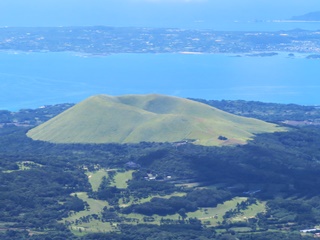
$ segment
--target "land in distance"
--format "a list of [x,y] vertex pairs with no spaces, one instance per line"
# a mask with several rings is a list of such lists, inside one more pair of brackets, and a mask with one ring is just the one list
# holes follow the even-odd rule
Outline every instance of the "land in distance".
[[288,31],[225,31],[203,30],[191,30],[172,28],[147,28],[94,26],[92,27],[64,27],[20,28],[6,27],[0,28],[0,51],[46,52],[73,52],[83,55],[104,55],[122,53],[182,53],[186,54],[203,53],[224,53],[245,54],[250,53],[254,54],[261,53],[265,56],[271,52],[277,52],[320,53],[320,41],[318,31],[308,31],[299,29]]

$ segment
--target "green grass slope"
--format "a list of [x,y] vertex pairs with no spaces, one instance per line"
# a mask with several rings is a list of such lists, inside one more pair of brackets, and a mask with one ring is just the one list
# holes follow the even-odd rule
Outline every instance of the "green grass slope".
[[[253,119],[236,116],[201,103],[186,99],[175,97],[153,94],[148,95],[128,95],[115,97],[104,95],[93,96],[85,100],[45,123],[29,131],[26,135],[35,140],[40,140],[58,143],[137,143],[142,141],[153,142],[171,142],[180,141],[186,139],[196,139],[195,144],[214,146],[226,144],[243,143],[250,139],[257,133],[280,131],[284,130],[276,125]],[[218,139],[220,135],[229,139],[223,141]]]

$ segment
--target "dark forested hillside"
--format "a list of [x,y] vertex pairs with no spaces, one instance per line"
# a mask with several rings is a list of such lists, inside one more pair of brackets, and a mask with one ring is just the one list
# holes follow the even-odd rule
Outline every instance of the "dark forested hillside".
[[[180,144],[172,143],[106,144],[55,144],[32,140],[25,135],[29,127],[13,124],[10,119],[0,127],[0,239],[7,239],[163,239],[312,239],[320,222],[320,196],[318,192],[320,165],[320,128],[315,125],[292,127],[286,132],[258,135],[247,144],[230,147],[206,147],[186,143]],[[318,108],[284,105],[276,105],[257,103],[242,103],[243,109],[239,110],[242,114],[250,112],[247,108],[252,105],[253,113],[259,115],[274,108],[273,121],[282,121],[290,117],[299,121],[310,116],[309,120],[316,121]],[[44,115],[54,115],[60,111],[58,107],[49,112],[42,110],[23,110],[25,119],[45,119]],[[313,229],[312,233],[301,235],[300,230]],[[230,104],[229,109],[236,110],[236,101]],[[281,108],[286,109],[287,113],[282,113]],[[7,116],[18,115],[8,112]],[[98,182],[96,176],[101,176]]]

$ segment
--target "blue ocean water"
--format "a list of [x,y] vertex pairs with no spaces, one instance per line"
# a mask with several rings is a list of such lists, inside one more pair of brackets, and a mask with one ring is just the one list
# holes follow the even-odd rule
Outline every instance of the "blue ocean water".
[[[116,95],[134,93],[160,93],[186,97],[192,97],[210,99],[239,99],[286,103],[294,103],[310,105],[320,104],[318,77],[320,69],[318,60],[308,60],[303,57],[289,58],[284,54],[270,58],[253,58],[247,57],[237,58],[226,55],[194,55],[162,54],[156,55],[122,54],[103,57],[84,58],[68,53],[44,53],[16,54],[0,53],[0,109],[17,110],[21,108],[32,108],[47,104],[67,102],[77,102],[91,95],[102,93]],[[57,26],[80,26],[99,25],[121,27],[156,27],[242,31],[268,31],[289,30],[298,28],[310,30],[320,30],[320,22],[307,23],[303,22],[295,23],[275,20],[286,20],[294,16],[320,10],[320,0],[258,0],[226,0],[222,1],[200,0],[95,0],[88,1],[68,0],[31,0],[27,1],[11,0],[9,1],[0,1],[0,26],[18,27]]]
[[231,55],[219,55],[207,54],[197,55],[175,54],[120,54],[101,57],[85,57],[77,56],[71,53],[27,53],[11,54],[2,52],[0,56],[0,109],[17,110],[23,108],[35,108],[43,105],[69,102],[76,103],[94,94],[107,94],[111,95],[156,93],[187,97],[219,100],[224,99],[234,100],[238,99],[282,103],[294,103],[306,105],[320,105],[320,85],[319,81],[320,71],[320,61],[307,59],[303,55],[298,55],[294,58],[289,58],[285,53],[271,57],[235,57]]

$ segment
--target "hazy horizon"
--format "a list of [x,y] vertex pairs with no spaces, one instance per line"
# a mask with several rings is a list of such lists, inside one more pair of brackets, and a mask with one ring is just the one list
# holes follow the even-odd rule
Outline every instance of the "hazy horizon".
[[301,15],[311,11],[320,11],[320,1],[316,0],[310,0],[306,1],[298,0],[271,1],[263,0],[259,1],[247,0],[240,1],[236,0],[134,0],[93,0],[89,1],[85,0],[69,0],[65,1],[59,0],[31,0],[27,1],[15,0],[0,2],[0,26],[19,27],[60,26],[80,26],[97,25],[147,27],[174,27],[197,28],[210,28],[224,23],[222,22],[288,19],[296,15]]

